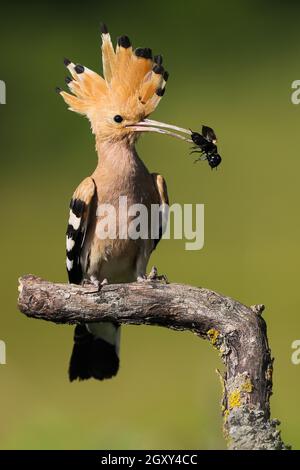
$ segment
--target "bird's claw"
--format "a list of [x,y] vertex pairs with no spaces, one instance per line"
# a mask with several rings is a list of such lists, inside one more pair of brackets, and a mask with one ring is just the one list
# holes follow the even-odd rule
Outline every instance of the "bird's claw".
[[158,271],[156,267],[154,266],[153,266],[149,274],[150,275],[139,275],[137,278],[137,282],[152,282],[154,281],[159,282],[163,282],[167,284],[168,284],[168,280],[166,276],[164,275],[158,275]]
[[82,284],[84,288],[85,287],[93,286],[97,289],[93,291],[88,290],[90,291],[84,292],[87,294],[99,293],[103,287],[103,286],[108,284],[108,280],[105,278],[101,283],[98,279],[94,278],[90,278],[92,279],[85,279]]
[[151,270],[148,276],[147,277],[148,280],[158,280],[158,271],[156,267],[157,266],[153,266],[151,269]]

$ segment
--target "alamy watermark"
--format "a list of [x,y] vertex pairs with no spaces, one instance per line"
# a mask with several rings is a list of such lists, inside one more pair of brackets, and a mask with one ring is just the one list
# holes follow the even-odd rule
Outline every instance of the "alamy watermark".
[[292,364],[297,365],[299,365],[300,363],[300,340],[294,340],[291,346],[294,351],[293,352],[291,356],[291,360]]
[[157,240],[161,238],[166,239],[186,239],[185,250],[201,250],[204,245],[204,204],[174,204],[170,206],[166,203],[146,205],[141,203],[135,204],[128,204],[127,196],[119,196],[119,205],[105,204],[99,204],[97,211],[97,216],[98,220],[96,230],[97,237],[102,240],[109,239],[130,239],[134,240],[141,239],[147,240],[148,239]]
[[294,90],[291,95],[291,102],[295,105],[299,105],[300,103],[300,80],[294,80],[291,85],[291,88]]
[[6,104],[6,85],[4,81],[2,80],[0,80],[0,104]]
[[0,340],[0,365],[5,365],[6,363],[6,345],[4,341],[2,340]]

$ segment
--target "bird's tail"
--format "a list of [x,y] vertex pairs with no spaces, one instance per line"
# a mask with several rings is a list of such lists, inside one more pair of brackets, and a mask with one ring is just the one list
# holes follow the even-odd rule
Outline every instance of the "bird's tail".
[[82,380],[93,378],[100,380],[111,378],[117,374],[119,367],[119,354],[120,332],[120,326],[113,323],[91,323],[88,325],[77,325],[75,329],[73,349],[69,367],[69,379],[72,381],[77,379]]

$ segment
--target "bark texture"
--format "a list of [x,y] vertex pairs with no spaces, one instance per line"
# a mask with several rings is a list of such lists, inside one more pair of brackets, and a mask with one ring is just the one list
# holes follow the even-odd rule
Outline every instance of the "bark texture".
[[224,433],[229,449],[237,450],[244,449],[264,449],[275,450],[289,448],[283,442],[277,429],[278,421],[270,419],[270,397],[272,393],[272,383],[273,361],[267,340],[266,324],[262,317],[263,305],[248,307],[233,299],[207,289],[155,280],[133,283],[104,285],[98,293],[93,286],[84,287],[76,285],[52,283],[28,274],[19,280],[19,299],[18,304],[20,311],[29,317],[59,323],[83,323],[102,321],[114,321],[125,324],[146,325],[157,325],[177,330],[188,330],[209,341],[220,355],[226,367],[225,375],[218,372],[221,380],[223,393],[222,402],[222,411],[224,422]]

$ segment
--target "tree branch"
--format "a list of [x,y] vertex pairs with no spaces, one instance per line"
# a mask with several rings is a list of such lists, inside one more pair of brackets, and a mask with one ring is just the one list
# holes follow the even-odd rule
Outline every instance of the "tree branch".
[[261,316],[264,305],[248,307],[233,299],[207,289],[178,284],[169,284],[159,281],[149,281],[134,283],[104,285],[100,292],[95,292],[95,286],[84,287],[76,285],[51,283],[30,275],[19,279],[19,310],[29,317],[60,323],[83,323],[103,321],[113,321],[126,324],[146,325],[157,325],[177,330],[188,330],[209,341],[218,351],[226,367],[224,377],[219,373],[223,389],[222,410],[224,421],[224,432],[229,449],[287,449],[280,436],[280,432],[276,428],[278,421],[270,419],[270,409],[269,400],[272,393],[272,380],[273,362],[267,340],[266,325]]

